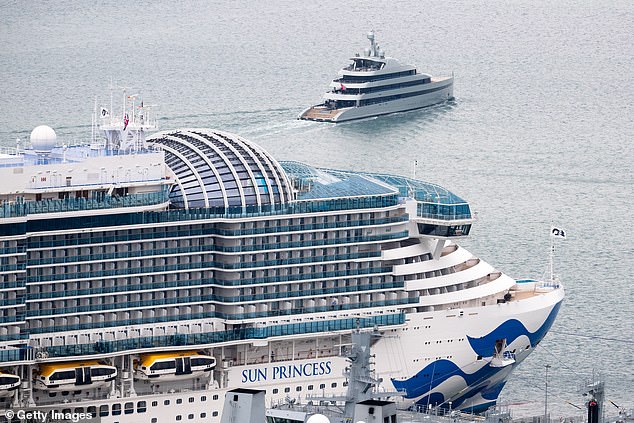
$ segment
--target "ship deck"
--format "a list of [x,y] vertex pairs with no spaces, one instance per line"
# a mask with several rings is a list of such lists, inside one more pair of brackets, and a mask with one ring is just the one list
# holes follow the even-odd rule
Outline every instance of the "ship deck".
[[329,109],[324,106],[319,106],[314,106],[309,109],[303,113],[300,117],[300,119],[308,120],[327,121],[331,121],[342,109]]

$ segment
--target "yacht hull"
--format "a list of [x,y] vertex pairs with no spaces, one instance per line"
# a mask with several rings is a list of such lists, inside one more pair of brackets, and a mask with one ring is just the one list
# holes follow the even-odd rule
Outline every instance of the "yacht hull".
[[439,86],[431,88],[429,92],[420,95],[382,102],[374,104],[355,107],[350,107],[338,109],[330,109],[322,105],[317,105],[305,110],[300,114],[299,119],[323,122],[337,123],[402,112],[410,111],[424,108],[445,102],[445,101],[453,99],[453,78],[449,78],[449,84],[445,81],[436,84]]

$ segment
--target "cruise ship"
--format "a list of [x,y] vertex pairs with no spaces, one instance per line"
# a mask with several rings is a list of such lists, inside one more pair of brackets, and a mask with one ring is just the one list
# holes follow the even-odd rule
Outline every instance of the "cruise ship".
[[102,108],[90,140],[76,145],[59,142],[53,129],[43,125],[32,130],[29,148],[7,149],[0,154],[0,332],[0,422],[12,421],[24,408],[69,416],[98,416],[103,423],[219,422],[226,393],[236,388],[264,390],[270,402],[341,394],[344,390],[353,328],[371,328],[384,335],[373,342],[376,379],[382,379],[384,390],[401,392],[403,406],[410,404],[477,411],[493,405],[514,368],[529,355],[550,329],[565,294],[559,283],[511,278],[457,244],[469,235],[474,221],[468,202],[440,186],[401,176],[319,168],[299,162],[279,162],[257,144],[231,133],[201,128],[156,131],[155,121],[147,107],[132,106],[122,117]]
[[362,57],[359,53],[350,59],[352,63],[339,71],[338,77],[331,82],[329,91],[324,94],[324,102],[306,109],[299,115],[298,119],[335,123],[418,109],[444,102],[453,98],[453,77],[434,77],[425,73],[419,73],[415,66],[400,63],[397,59],[385,56],[385,52],[376,44],[374,31],[367,34],[371,46],[365,49]]

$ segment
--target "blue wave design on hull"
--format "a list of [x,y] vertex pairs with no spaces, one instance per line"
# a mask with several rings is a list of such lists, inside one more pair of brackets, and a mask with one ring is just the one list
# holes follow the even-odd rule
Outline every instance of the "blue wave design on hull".
[[530,341],[531,347],[535,347],[542,340],[553,324],[562,303],[560,300],[552,309],[544,323],[534,332],[529,332],[526,328],[520,321],[513,319],[507,321],[503,323],[487,335],[479,338],[474,338],[467,336],[469,342],[472,348],[477,355],[485,357],[493,355],[494,346],[496,340],[506,338],[507,344],[511,344],[514,340],[523,335],[527,336]]
[[[429,364],[412,377],[405,380],[398,380],[392,379],[392,384],[397,390],[406,392],[405,398],[419,398],[415,403],[426,406],[430,404],[434,406],[444,403],[446,399],[444,393],[434,392],[428,395],[422,396],[430,392],[451,377],[456,376],[462,377],[468,386],[477,386],[461,396],[452,400],[452,405],[456,410],[467,400],[480,393],[483,399],[492,401],[490,403],[479,405],[475,408],[467,407],[472,411],[478,410],[482,411],[495,402],[506,382],[506,380],[489,387],[491,377],[504,368],[493,367],[486,365],[473,373],[466,373],[450,360],[442,359]],[[541,341],[553,324],[561,305],[561,301],[555,305],[542,325],[536,332],[530,332],[518,319],[512,319],[503,323],[484,337],[478,338],[467,337],[470,344],[476,355],[485,357],[492,356],[496,340],[506,338],[509,344],[520,336],[525,335],[529,338],[532,348]],[[455,393],[449,393],[450,396]]]
[[[453,362],[445,359],[441,359],[429,364],[414,376],[404,381],[391,379],[395,388],[400,391],[406,390],[406,398],[416,398],[430,391],[451,377],[456,376],[462,377],[468,386],[479,381],[483,381],[495,374],[501,368],[496,368],[486,365],[476,372],[469,374],[464,372]],[[428,403],[426,398],[425,403]]]

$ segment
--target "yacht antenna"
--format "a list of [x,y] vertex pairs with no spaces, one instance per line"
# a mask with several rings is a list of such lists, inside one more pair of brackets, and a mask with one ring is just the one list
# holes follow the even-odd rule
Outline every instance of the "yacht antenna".
[[372,30],[368,33],[367,37],[370,41],[371,42],[370,55],[374,57],[374,56],[378,55],[376,54],[376,50],[375,37],[374,30]]

